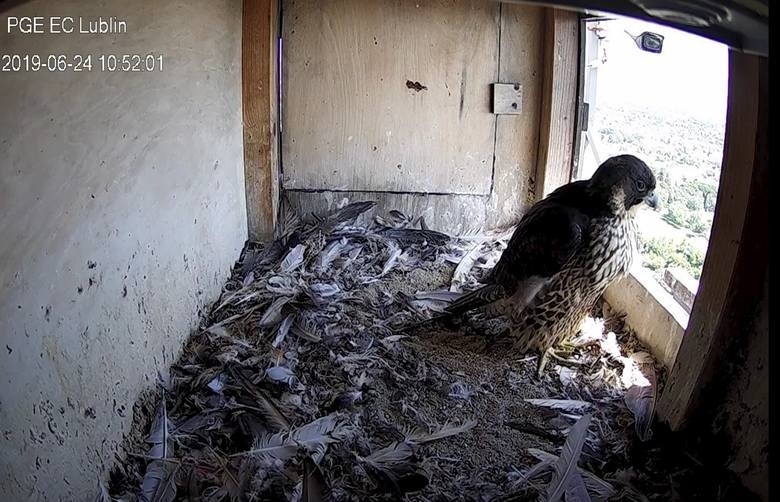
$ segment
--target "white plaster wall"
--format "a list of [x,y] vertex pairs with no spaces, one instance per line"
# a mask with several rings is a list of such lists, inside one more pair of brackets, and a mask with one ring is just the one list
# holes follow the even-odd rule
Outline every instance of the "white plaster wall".
[[[215,298],[246,238],[241,118],[241,1],[233,0],[36,1],[0,11],[0,53],[39,54],[163,53],[164,71],[151,74],[103,73],[0,73],[0,480],[0,500],[91,500],[98,476],[105,474],[132,418],[132,405],[140,392],[153,386],[157,370],[165,371],[198,319],[199,310]],[[129,33],[118,35],[7,35],[6,17],[22,15],[116,16],[127,21]]]

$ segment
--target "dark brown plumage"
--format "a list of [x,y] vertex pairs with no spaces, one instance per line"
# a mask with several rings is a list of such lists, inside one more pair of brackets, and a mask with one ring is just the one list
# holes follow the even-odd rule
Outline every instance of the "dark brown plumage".
[[489,315],[506,314],[512,321],[511,335],[516,348],[522,351],[533,349],[544,351],[573,334],[584,317],[609,284],[627,272],[636,252],[636,232],[633,218],[635,209],[643,202],[656,206],[654,175],[643,161],[631,155],[621,155],[609,159],[602,164],[590,180],[572,182],[559,188],[531,208],[520,221],[505,251],[482,287],[459,298],[447,307],[445,316],[454,316],[479,308]]

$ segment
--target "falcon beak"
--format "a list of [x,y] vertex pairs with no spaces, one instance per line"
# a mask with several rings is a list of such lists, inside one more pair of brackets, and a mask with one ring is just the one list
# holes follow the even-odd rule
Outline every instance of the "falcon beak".
[[658,200],[657,196],[654,192],[650,192],[647,196],[645,196],[644,200],[651,208],[656,209],[657,209],[658,205]]

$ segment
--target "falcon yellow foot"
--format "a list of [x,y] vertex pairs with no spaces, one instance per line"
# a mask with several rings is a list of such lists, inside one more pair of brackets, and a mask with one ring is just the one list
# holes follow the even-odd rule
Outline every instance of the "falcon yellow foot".
[[546,367],[547,363],[551,357],[555,357],[552,348],[548,348],[541,352],[539,360],[537,375],[538,378],[541,379],[543,375],[545,367]]
[[563,341],[558,344],[554,350],[551,347],[552,355],[554,356],[559,360],[566,360],[573,355],[574,351],[577,347],[570,341]]
[[538,368],[538,376],[540,379],[547,364],[550,360],[554,360],[564,364],[582,364],[570,358],[572,355],[576,346],[568,342],[563,342],[554,347],[549,347],[545,350],[541,352]]

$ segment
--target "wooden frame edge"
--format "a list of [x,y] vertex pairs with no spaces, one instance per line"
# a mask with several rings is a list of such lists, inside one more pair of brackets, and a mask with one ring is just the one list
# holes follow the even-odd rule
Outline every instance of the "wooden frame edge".
[[673,430],[683,429],[698,410],[717,403],[717,387],[723,386],[732,352],[745,335],[739,326],[752,316],[751,310],[761,294],[768,261],[768,157],[767,152],[768,108],[767,59],[731,50],[729,56],[729,87],[724,154],[717,202],[709,245],[698,292],[691,313],[689,324],[658,405],[658,417]]
[[579,13],[572,11],[548,8],[545,15],[542,98],[539,142],[536,173],[535,193],[538,200],[543,198],[558,187],[571,181],[576,131],[578,87],[579,83],[580,39],[580,24]]
[[260,241],[273,239],[278,217],[279,189],[278,104],[278,68],[279,0],[243,0],[242,11],[242,105],[245,187],[248,234],[250,240]]

